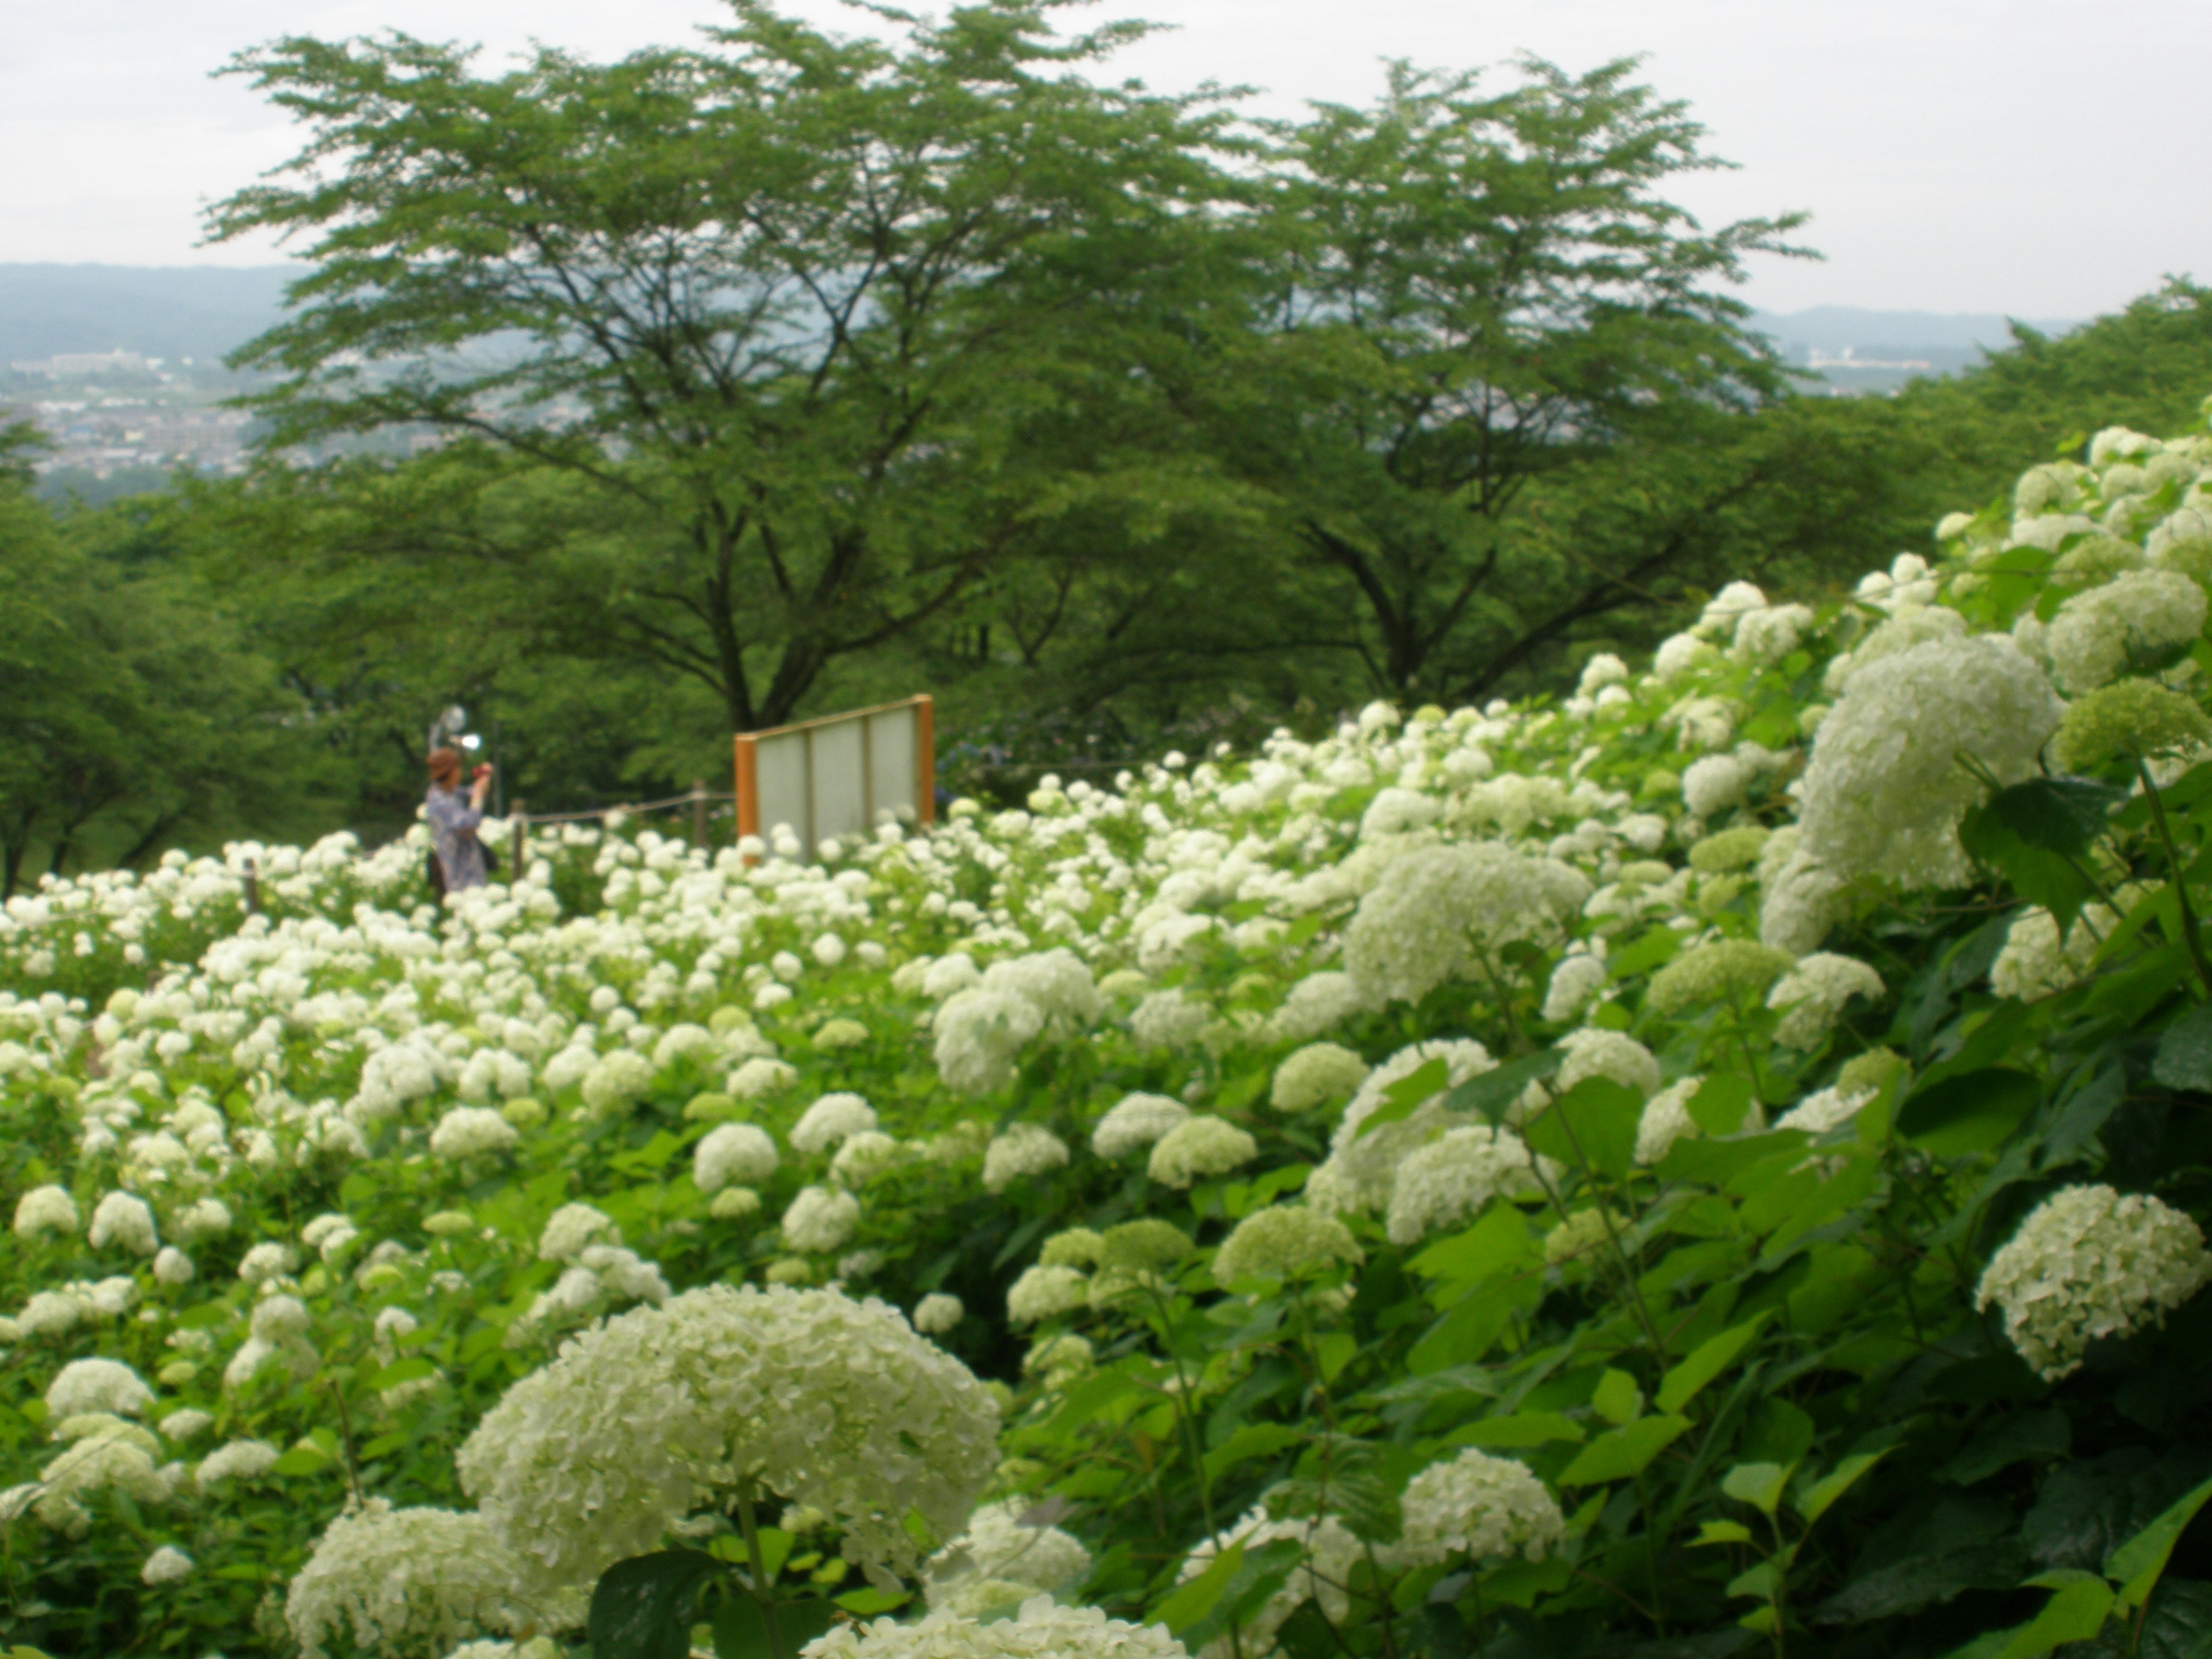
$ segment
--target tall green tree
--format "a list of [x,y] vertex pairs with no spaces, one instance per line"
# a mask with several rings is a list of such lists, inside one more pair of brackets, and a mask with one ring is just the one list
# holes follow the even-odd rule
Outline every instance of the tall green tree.
[[1224,119],[1209,102],[1095,86],[1074,72],[1145,32],[1129,24],[1061,39],[1049,27],[1056,0],[986,0],[890,44],[833,38],[742,0],[707,49],[653,51],[602,66],[547,49],[513,74],[476,76],[464,52],[402,37],[340,45],[292,37],[242,56],[236,68],[312,130],[292,176],[239,192],[212,215],[219,237],[271,231],[306,240],[317,270],[292,289],[293,314],[235,360],[283,377],[258,404],[282,446],[394,428],[475,440],[501,460],[566,479],[603,535],[566,538],[552,606],[583,615],[582,642],[653,662],[711,688],[734,730],[787,720],[833,662],[882,647],[949,608],[1016,544],[1029,518],[1085,457],[1028,441],[1033,416],[1078,396],[1156,293],[1176,286],[1224,179],[1207,157]]
[[1629,567],[1589,556],[1546,611],[1530,609],[1530,566],[1553,557],[1520,533],[1519,514],[1540,482],[1624,447],[1698,441],[1729,415],[1774,397],[1786,380],[1762,342],[1744,331],[1745,307],[1724,291],[1750,253],[1784,252],[1796,216],[1740,222],[1708,233],[1660,192],[1676,176],[1715,167],[1684,108],[1633,82],[1626,60],[1577,77],[1531,58],[1516,86],[1487,94],[1474,73],[1436,74],[1394,64],[1385,95],[1370,110],[1331,106],[1277,131],[1266,219],[1273,237],[1248,316],[1234,319],[1184,363],[1179,391],[1234,476],[1267,492],[1300,561],[1304,600],[1343,629],[1376,688],[1424,699],[1484,691],[1561,615],[1580,615],[1648,590],[1686,542],[1666,534],[1626,555]]
[[76,864],[135,863],[194,830],[234,827],[250,812],[262,833],[281,833],[297,819],[284,810],[282,760],[301,712],[222,617],[168,569],[134,570],[80,544],[33,495],[27,457],[35,440],[27,428],[0,429],[0,591],[8,594],[9,625],[0,630],[0,898],[12,894],[34,870],[34,853],[54,874]]

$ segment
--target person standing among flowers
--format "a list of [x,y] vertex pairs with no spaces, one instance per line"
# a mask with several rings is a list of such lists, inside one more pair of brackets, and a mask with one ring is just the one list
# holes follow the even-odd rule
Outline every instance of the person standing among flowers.
[[432,884],[441,898],[453,891],[485,884],[489,873],[486,853],[476,833],[483,816],[483,805],[491,783],[493,769],[489,763],[477,765],[465,795],[460,786],[462,756],[454,749],[441,746],[428,756],[430,786],[425,802],[425,816],[433,829],[434,842],[431,873]]

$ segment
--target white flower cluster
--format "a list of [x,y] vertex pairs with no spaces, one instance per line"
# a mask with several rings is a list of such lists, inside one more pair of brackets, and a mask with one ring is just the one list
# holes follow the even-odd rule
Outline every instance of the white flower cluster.
[[1042,1595],[1023,1603],[1014,1617],[981,1621],[949,1612],[937,1612],[907,1624],[884,1617],[866,1626],[840,1626],[802,1649],[803,1659],[1190,1659],[1186,1650],[1161,1626],[1113,1620],[1099,1609],[1064,1607]]
[[486,1628],[507,1630],[531,1620],[531,1610],[521,1592],[522,1565],[479,1515],[420,1508],[396,1510],[383,1499],[371,1499],[364,1508],[336,1519],[318,1540],[307,1561],[291,1582],[285,1605],[286,1621],[304,1659],[322,1659],[331,1644],[378,1650],[442,1652]]
[[2100,1339],[2126,1335],[2157,1322],[2192,1297],[2212,1276],[2212,1261],[2197,1224],[2152,1195],[2121,1194],[2107,1185],[2068,1187],[2043,1201],[1990,1261],[1977,1289],[1977,1307],[2000,1309],[2008,1336],[2028,1364],[2048,1381],[2063,1377],[2079,1367],[2090,1344]]
[[929,1608],[975,1617],[1017,1607],[1040,1595],[1057,1596],[1066,1594],[1091,1569],[1091,1555],[1076,1538],[1048,1522],[1030,1516],[1029,1505],[1018,1500],[982,1504],[969,1516],[965,1532],[923,1565],[924,1589]]
[[1402,1536],[1394,1553],[1407,1565],[1437,1565],[1463,1554],[1480,1562],[1516,1555],[1540,1560],[1565,1540],[1565,1519],[1556,1499],[1540,1480],[1522,1463],[1468,1449],[1450,1461],[1431,1465],[1414,1477],[1402,1497]]
[[955,1535],[996,1462],[997,1405],[963,1365],[916,1334],[895,1309],[828,1291],[714,1285],[615,1317],[574,1339],[551,1364],[516,1383],[479,1424],[458,1457],[461,1479],[500,1538],[526,1560],[531,1581],[550,1589],[592,1579],[613,1561],[649,1550],[670,1524],[749,1483],[829,1515],[843,1531],[842,1553],[873,1574],[912,1571],[917,1559],[903,1519],[912,1508],[941,1536]]

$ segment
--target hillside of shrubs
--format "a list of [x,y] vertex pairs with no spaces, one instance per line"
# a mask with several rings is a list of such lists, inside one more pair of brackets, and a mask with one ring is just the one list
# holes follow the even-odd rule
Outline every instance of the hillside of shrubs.
[[2212,1650],[2208,1212],[2212,1206],[2211,719],[2212,438],[2107,430],[1819,609],[1732,583],[1646,662],[1593,656],[1571,697],[1465,708],[1370,707],[1322,740],[1159,760],[1103,784],[1045,778],[1020,811],[956,803],[945,823],[809,848],[792,836],[702,849],[622,821],[535,831],[508,881],[431,903],[419,838],[366,851],[349,836],[40,884],[0,910],[0,1650],[41,1654],[494,1659],[963,1659],[971,1655],[1294,1659],[2185,1656]]

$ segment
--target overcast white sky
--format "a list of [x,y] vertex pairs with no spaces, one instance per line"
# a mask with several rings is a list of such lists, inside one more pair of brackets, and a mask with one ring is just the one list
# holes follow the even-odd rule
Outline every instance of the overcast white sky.
[[[1307,99],[1361,102],[1376,91],[1385,57],[1451,68],[1498,63],[1526,48],[1578,70],[1620,54],[1648,53],[1645,77],[1665,95],[1686,100],[1739,172],[1685,182],[1677,196],[1710,222],[1803,207],[1816,216],[1805,239],[1828,256],[1823,264],[1763,260],[1745,297],[1780,312],[1824,303],[2048,318],[2084,316],[2119,305],[2170,271],[2212,277],[2212,216],[2203,210],[2203,75],[2212,55],[2212,3],[2191,0],[1106,0],[1078,20],[1141,15],[1180,27],[1127,55],[1121,68],[1166,89],[1213,79],[1267,88],[1259,107],[1286,114]],[[276,255],[270,246],[198,248],[198,210],[291,154],[297,135],[236,81],[207,78],[234,51],[287,31],[336,37],[385,28],[483,44],[490,64],[535,38],[599,57],[688,39],[694,25],[727,15],[710,0],[0,0],[0,261],[263,264]],[[830,0],[798,0],[792,7],[818,21],[859,20]]]

